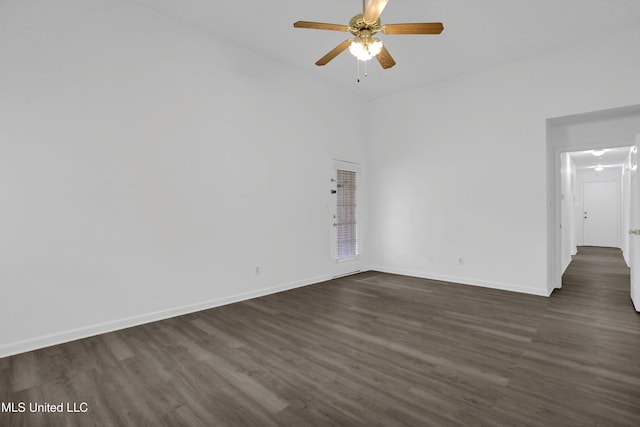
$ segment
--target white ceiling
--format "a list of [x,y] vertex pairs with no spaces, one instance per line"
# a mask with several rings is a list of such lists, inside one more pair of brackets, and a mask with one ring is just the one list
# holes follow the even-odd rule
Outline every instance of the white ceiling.
[[324,67],[315,67],[314,62],[351,34],[344,32],[295,29],[291,25],[298,20],[346,24],[352,16],[361,11],[361,0],[280,0],[262,1],[254,0],[234,1],[190,0],[134,0],[139,3],[205,29],[242,47],[253,50],[304,73],[334,82],[367,98],[373,98],[427,84],[453,76],[471,72],[604,38],[640,26],[640,0],[390,0],[381,16],[382,23],[443,22],[445,30],[441,35],[380,35],[398,65],[384,72],[375,61],[368,63],[369,77],[356,84],[356,60],[346,51]]
[[569,154],[574,161],[577,169],[586,169],[593,168],[598,165],[605,167],[622,167],[626,160],[631,147],[620,147],[618,148],[613,148],[605,149],[605,153],[600,157],[596,157],[592,154],[593,150],[573,152]]

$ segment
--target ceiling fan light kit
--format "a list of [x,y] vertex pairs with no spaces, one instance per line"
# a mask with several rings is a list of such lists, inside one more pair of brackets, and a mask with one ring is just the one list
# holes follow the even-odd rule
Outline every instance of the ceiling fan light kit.
[[402,34],[440,34],[444,28],[442,23],[415,23],[382,25],[379,17],[389,0],[369,0],[365,7],[363,0],[363,13],[353,16],[347,25],[331,24],[306,21],[298,21],[293,24],[294,28],[302,28],[337,31],[349,31],[355,38],[345,40],[316,62],[316,66],[324,66],[334,58],[347,49],[359,61],[367,61],[375,57],[384,70],[393,67],[396,63],[384,46],[382,40],[373,36],[378,33],[387,35]]
[[377,38],[367,38],[357,37],[351,40],[351,44],[349,46],[349,50],[351,54],[361,61],[367,61],[380,53],[383,47],[382,41]]

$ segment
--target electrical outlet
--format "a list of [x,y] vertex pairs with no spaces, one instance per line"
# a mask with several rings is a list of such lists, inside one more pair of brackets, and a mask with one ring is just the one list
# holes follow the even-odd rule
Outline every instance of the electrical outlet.
[[458,260],[458,264],[460,265],[464,265],[464,259],[463,257],[459,257]]
[[260,267],[258,266],[256,266],[255,271],[255,275],[258,276],[260,275]]

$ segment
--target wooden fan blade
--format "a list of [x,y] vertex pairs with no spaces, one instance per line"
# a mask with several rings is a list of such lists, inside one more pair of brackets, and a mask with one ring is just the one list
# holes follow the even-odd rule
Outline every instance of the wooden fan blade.
[[293,24],[294,28],[303,28],[323,30],[346,31],[348,30],[348,26],[344,25],[326,23],[322,23],[305,21],[298,21]]
[[379,19],[382,12],[389,0],[369,0],[365,10],[363,14],[363,18],[365,22],[371,23],[375,23]]
[[393,24],[382,25],[381,32],[384,34],[440,34],[444,28],[442,23],[437,22],[435,23],[415,23]]
[[326,65],[330,61],[349,47],[351,43],[351,39],[347,39],[341,43],[315,63],[317,66],[321,66]]
[[376,57],[383,69],[387,69],[392,67],[397,64],[396,63],[394,59],[392,58],[387,49],[383,46],[381,51],[380,52]]

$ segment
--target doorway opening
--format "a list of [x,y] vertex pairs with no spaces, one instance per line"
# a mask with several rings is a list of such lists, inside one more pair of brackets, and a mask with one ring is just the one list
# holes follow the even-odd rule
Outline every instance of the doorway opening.
[[[547,119],[547,215],[548,293],[562,286],[562,274],[579,246],[584,244],[585,221],[591,218],[588,210],[585,220],[584,197],[585,181],[606,181],[617,182],[607,190],[587,184],[587,197],[604,198],[613,196],[593,196],[593,192],[605,193],[617,187],[618,213],[606,213],[610,217],[617,216],[618,225],[600,225],[600,230],[609,227],[617,230],[616,245],[622,249],[628,266],[634,258],[640,257],[635,240],[628,233],[637,219],[631,211],[636,199],[640,198],[640,194],[632,188],[635,181],[635,166],[636,139],[640,131],[640,105]],[[596,158],[601,150],[610,156],[618,151],[627,159],[621,164],[590,164],[582,174],[591,174],[591,178],[579,180],[578,165],[581,156],[591,159]],[[597,225],[595,230],[587,230],[587,243],[599,232]],[[612,240],[605,244],[597,243],[604,246],[613,245]],[[633,282],[632,278],[631,293],[633,299]],[[630,265],[633,277],[634,266]]]
[[589,150],[561,152],[560,157],[560,227],[559,231],[561,243],[560,247],[561,275],[565,271],[572,258],[577,252],[577,248],[583,246],[620,248],[627,257],[629,252],[628,241],[623,231],[628,229],[630,210],[629,168],[628,163],[631,152],[631,146],[611,148],[600,148]]

